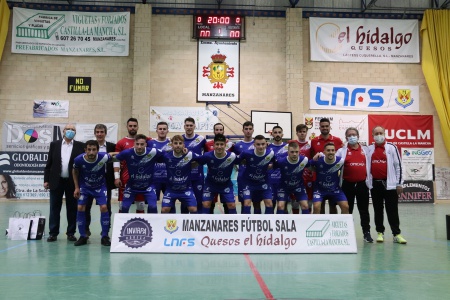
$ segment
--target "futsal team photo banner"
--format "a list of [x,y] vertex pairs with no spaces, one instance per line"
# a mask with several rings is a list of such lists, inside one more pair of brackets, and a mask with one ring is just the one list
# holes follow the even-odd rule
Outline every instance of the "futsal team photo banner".
[[310,52],[312,61],[330,61],[353,62],[398,63],[420,63],[419,48],[419,33],[418,20],[395,20],[369,19],[333,18],[309,18],[310,26]]
[[337,83],[322,83],[310,82],[310,109],[333,110],[340,110],[351,111],[349,110],[366,111],[405,112],[419,112],[419,86],[386,86],[364,85],[353,85]]
[[91,12],[65,11],[52,11],[36,10],[14,7],[13,12],[12,41],[12,53],[52,55],[95,56],[129,56],[130,18],[130,12],[113,12],[109,13]]
[[121,214],[115,213],[114,218],[111,252],[170,253],[357,253],[354,224],[352,215],[269,215],[215,215],[211,219],[211,215],[193,214]]

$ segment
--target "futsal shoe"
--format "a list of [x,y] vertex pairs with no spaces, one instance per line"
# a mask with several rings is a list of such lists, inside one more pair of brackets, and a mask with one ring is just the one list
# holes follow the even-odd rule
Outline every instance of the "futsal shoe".
[[101,238],[101,244],[104,246],[111,246],[110,238],[107,236],[105,236]]
[[365,232],[364,235],[364,241],[368,243],[373,243],[374,240],[373,239],[371,236],[370,232]]
[[88,238],[83,236],[79,236],[81,237],[74,243],[74,246],[79,246],[86,245],[87,243]]
[[380,232],[378,232],[378,235],[376,241],[378,243],[383,243],[384,241],[384,234]]
[[393,242],[396,243],[403,244],[407,244],[407,241],[399,234],[393,237]]

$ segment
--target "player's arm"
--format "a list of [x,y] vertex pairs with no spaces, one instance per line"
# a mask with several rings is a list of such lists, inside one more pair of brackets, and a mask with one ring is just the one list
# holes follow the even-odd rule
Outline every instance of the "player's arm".
[[75,188],[74,193],[74,198],[77,199],[80,197],[79,179],[79,171],[76,167],[75,169],[75,164],[74,167],[72,170],[72,174]]
[[[120,174],[120,153],[119,153],[115,155],[114,156],[113,162],[114,176],[114,183],[116,187],[121,187]],[[119,154],[119,158],[117,157]],[[117,148],[116,149],[117,151]]]

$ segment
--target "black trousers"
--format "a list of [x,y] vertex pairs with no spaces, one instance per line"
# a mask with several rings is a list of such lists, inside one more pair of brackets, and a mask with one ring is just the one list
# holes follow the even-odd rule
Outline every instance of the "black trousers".
[[369,201],[369,189],[364,181],[356,182],[350,182],[343,179],[342,189],[347,199],[349,207],[349,213],[352,214],[353,212],[355,201],[356,196],[358,210],[360,215],[360,224],[362,228],[363,233],[370,231],[370,224]]
[[74,192],[74,188],[73,184],[70,184],[68,178],[60,178],[60,182],[57,188],[50,191],[50,206],[49,229],[49,234],[52,236],[57,236],[60,232],[60,216],[63,200],[63,196],[65,195],[67,222],[68,223],[67,228],[66,235],[74,235],[76,231],[77,200],[73,196]]
[[386,190],[386,181],[377,180],[373,180],[373,187],[371,190],[372,199],[373,203],[375,223],[377,232],[385,233],[385,228],[383,224],[384,220],[384,205],[386,208],[386,212],[387,216],[393,235],[401,234],[399,217],[398,210],[398,195],[396,190]]

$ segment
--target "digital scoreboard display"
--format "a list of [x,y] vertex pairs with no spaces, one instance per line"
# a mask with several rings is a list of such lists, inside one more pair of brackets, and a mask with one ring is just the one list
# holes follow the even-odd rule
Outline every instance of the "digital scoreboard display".
[[194,15],[193,24],[193,38],[198,39],[236,39],[238,40],[245,39],[245,20],[243,16],[210,15]]

